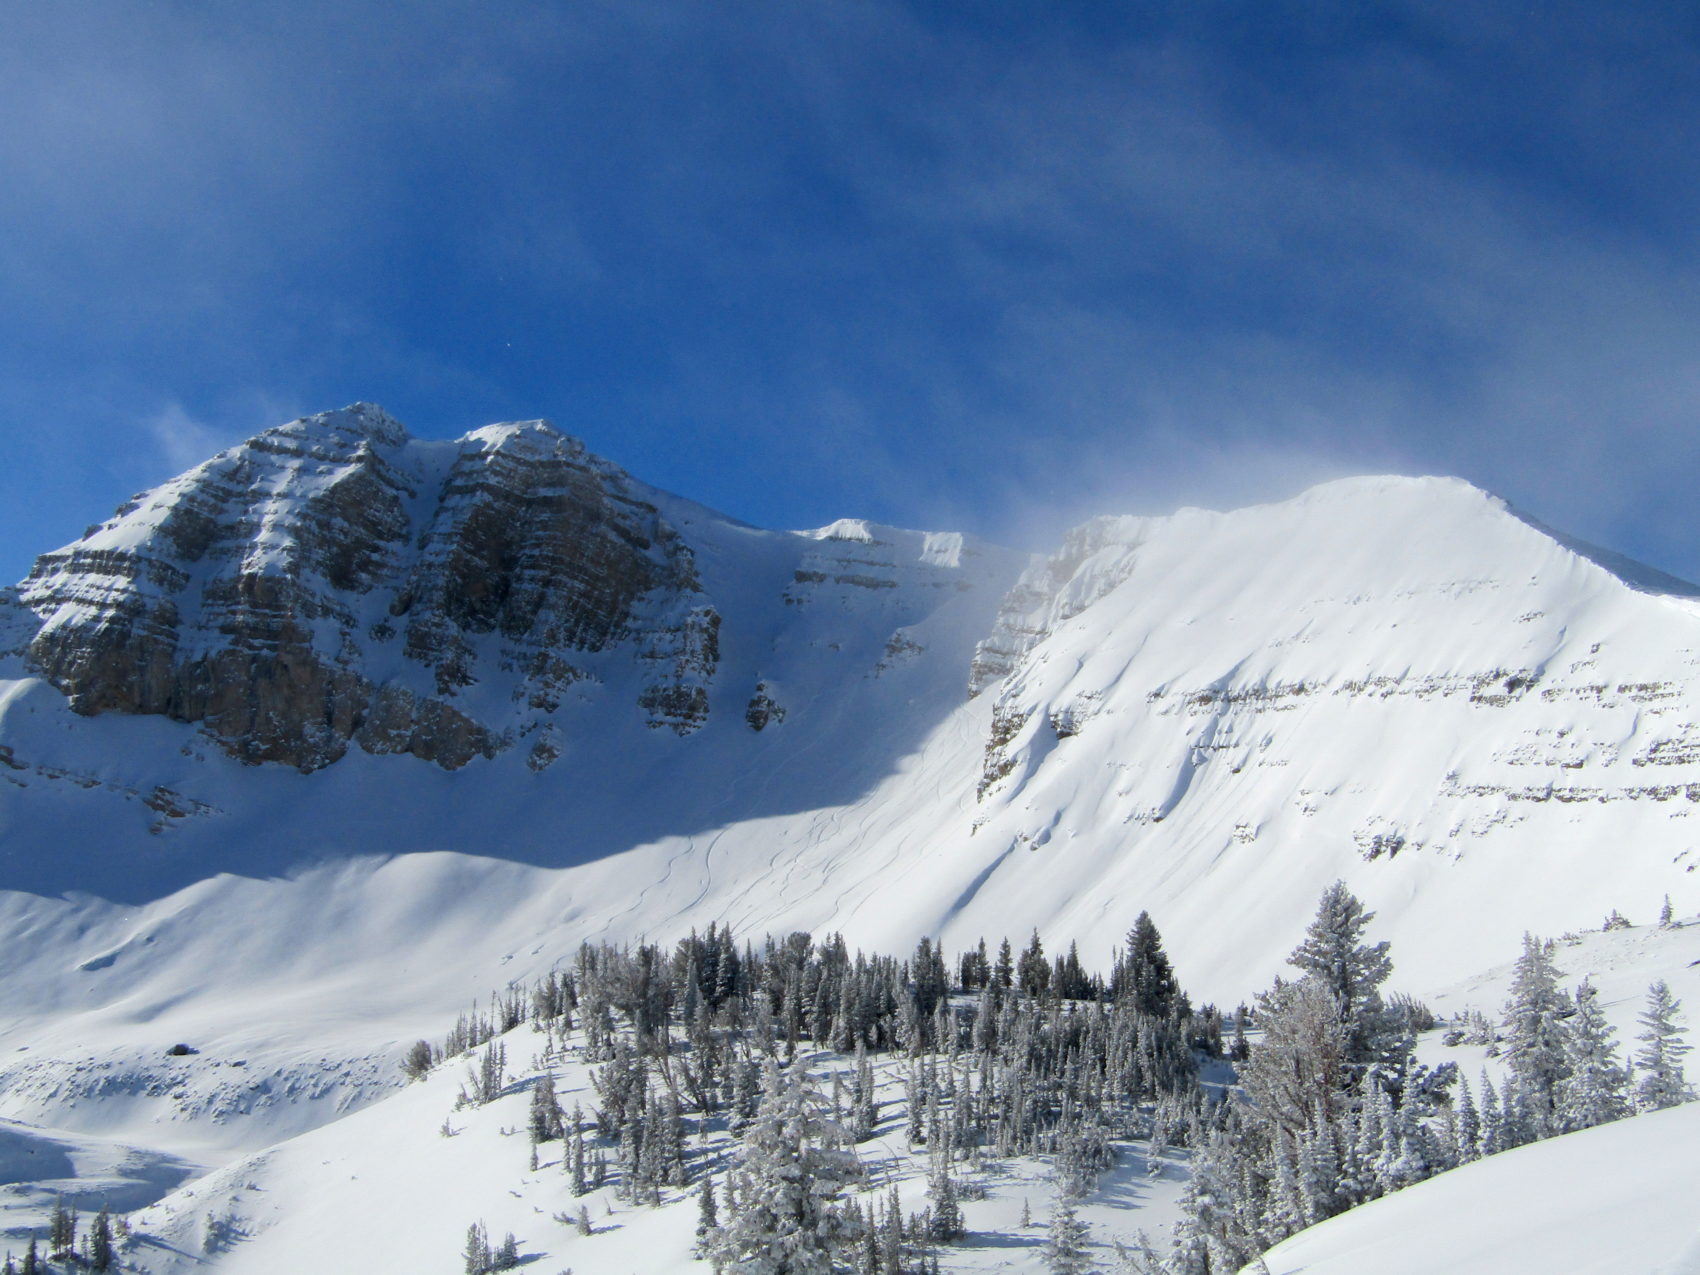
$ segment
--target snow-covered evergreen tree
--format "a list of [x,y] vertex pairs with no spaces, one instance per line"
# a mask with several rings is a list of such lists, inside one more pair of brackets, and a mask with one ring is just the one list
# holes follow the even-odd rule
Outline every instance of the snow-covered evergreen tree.
[[1458,1096],[1454,1105],[1453,1134],[1453,1158],[1456,1164],[1470,1163],[1482,1154],[1481,1139],[1482,1126],[1479,1113],[1466,1080],[1460,1076]]
[[1617,1059],[1612,1039],[1614,1032],[1599,1008],[1596,989],[1585,978],[1574,992],[1574,1010],[1564,1037],[1568,1075],[1561,1081],[1558,1096],[1558,1121],[1563,1130],[1578,1130],[1613,1121],[1631,1113],[1628,1096],[1629,1076]]
[[1333,1123],[1319,1117],[1301,1137],[1297,1167],[1297,1183],[1300,1196],[1302,1225],[1308,1226],[1339,1211],[1342,1182],[1341,1167]]
[[1504,1119],[1499,1096],[1491,1078],[1484,1068],[1480,1077],[1480,1155],[1485,1156],[1492,1155],[1508,1148],[1504,1138]]
[[710,1238],[717,1229],[719,1224],[718,1207],[713,1177],[704,1175],[698,1197],[698,1219],[695,1232],[696,1238],[696,1256],[705,1256]]
[[1086,1275],[1092,1268],[1091,1255],[1087,1244],[1089,1228],[1077,1216],[1074,1202],[1066,1197],[1059,1197],[1049,1225],[1049,1235],[1044,1251],[1044,1258],[1048,1275]]
[[1347,1028],[1346,1055],[1348,1066],[1356,1073],[1399,1052],[1400,1026],[1385,1010],[1379,990],[1392,971],[1386,941],[1366,945],[1360,940],[1374,915],[1338,880],[1325,891],[1304,939],[1289,957],[1289,963],[1325,988],[1336,1000],[1338,1017]]
[[720,1267],[756,1275],[825,1275],[849,1269],[858,1234],[851,1214],[837,1202],[842,1189],[858,1176],[859,1168],[836,1126],[822,1114],[822,1098],[805,1085],[800,1067],[781,1068],[772,1059],[765,1064],[761,1104],[742,1140],[739,1162],[733,1171],[727,1220],[713,1232],[706,1247]]
[[1504,1053],[1532,1126],[1526,1141],[1544,1136],[1556,1129],[1559,1088],[1570,1072],[1566,1051],[1566,1022],[1574,1007],[1558,986],[1558,972],[1551,961],[1550,943],[1525,933],[1523,952],[1516,964],[1505,1010],[1503,1029]]
[[935,1243],[951,1243],[962,1237],[966,1230],[957,1196],[956,1186],[948,1171],[941,1166],[934,1174],[930,1192],[933,1199],[927,1237]]
[[1691,1048],[1683,1039],[1682,1029],[1675,1023],[1682,1004],[1672,996],[1664,979],[1649,986],[1646,1009],[1638,1018],[1644,1029],[1638,1038],[1642,1046],[1634,1060],[1641,1076],[1636,1088],[1636,1102],[1642,1109],[1651,1110],[1666,1108],[1689,1100],[1694,1095],[1684,1076],[1681,1059]]

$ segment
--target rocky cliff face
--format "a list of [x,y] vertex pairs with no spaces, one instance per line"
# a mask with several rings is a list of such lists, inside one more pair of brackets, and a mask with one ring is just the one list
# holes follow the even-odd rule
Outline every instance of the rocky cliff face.
[[[640,704],[655,724],[686,730],[701,719],[701,684],[714,674],[714,612],[702,604],[691,551],[625,475],[542,423],[491,427],[451,444],[418,443],[380,409],[358,405],[270,430],[133,501],[79,542],[41,558],[16,597],[37,625],[26,646],[29,665],[67,695],[76,711],[157,714],[200,725],[237,758],[311,770],[336,761],[353,743],[373,753],[410,753],[452,769],[502,748],[524,725],[525,711],[551,712],[565,687],[589,675],[579,658],[639,640],[652,675]],[[480,687],[499,680],[507,711],[495,711]]]
[[[574,736],[604,748],[625,719],[677,737],[696,734],[710,721],[717,686],[725,682],[725,716],[754,732],[785,720],[789,694],[809,695],[855,671],[878,676],[926,649],[912,631],[965,590],[1000,594],[1012,575],[1013,557],[956,535],[902,531],[849,520],[815,532],[760,532],[645,486],[543,422],[487,426],[451,443],[416,440],[379,408],[361,404],[273,428],[132,501],[76,543],[44,556],[0,610],[0,642],[82,713],[155,714],[196,726],[240,760],[319,770],[355,747],[374,754],[409,754],[450,769],[517,747],[535,771],[552,766]],[[722,659],[729,637],[743,661],[729,672]],[[698,560],[705,552],[718,574],[706,584]]]

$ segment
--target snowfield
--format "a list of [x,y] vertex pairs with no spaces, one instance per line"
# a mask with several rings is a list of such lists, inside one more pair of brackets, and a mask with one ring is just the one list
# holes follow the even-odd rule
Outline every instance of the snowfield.
[[[654,659],[642,650],[602,650],[554,704],[533,700],[487,642],[488,677],[458,693],[469,712],[519,714],[510,746],[456,769],[357,749],[314,773],[237,762],[196,727],[154,716],[78,715],[22,654],[40,618],[10,600],[0,667],[0,1135],[0,1224],[17,1236],[60,1194],[137,1208],[147,1270],[204,1269],[207,1218],[224,1237],[215,1269],[282,1273],[336,1250],[338,1269],[451,1269],[470,1222],[517,1235],[542,1272],[681,1270],[695,1220],[688,1198],[637,1211],[592,1200],[594,1237],[560,1224],[559,1166],[526,1170],[522,1091],[466,1114],[456,1137],[441,1136],[460,1076],[403,1085],[397,1063],[412,1040],[439,1036],[471,1000],[543,975],[588,940],[673,942],[716,923],[749,940],[800,930],[890,954],[931,935],[948,954],[1037,932],[1053,953],[1075,940],[1089,969],[1105,969],[1139,911],[1149,910],[1193,999],[1229,1008],[1270,984],[1324,888],[1340,878],[1378,915],[1371,936],[1392,943],[1394,989],[1426,998],[1437,1013],[1498,1012],[1523,932],[1555,937],[1567,983],[1589,973],[1622,1043],[1655,976],[1700,1014],[1700,927],[1652,928],[1665,895],[1687,916],[1700,904],[1700,604],[1695,587],[1560,536],[1456,479],[1363,478],[1251,510],[1095,519],[1048,558],[850,519],[810,532],[762,532],[621,476],[681,538],[722,621],[700,729],[656,729],[634,710]],[[1634,1158],[1651,1236],[1692,1171],[1690,1108],[1525,1148],[1385,1199],[1288,1241],[1280,1271],[1383,1268],[1350,1253],[1461,1209],[1455,1190],[1592,1234],[1624,1216],[1517,1195],[1512,1178],[1557,1182],[1592,1158],[1596,1187]],[[986,1172],[987,1199],[965,1206],[976,1238],[945,1255],[946,1270],[1034,1269],[1039,1240],[1015,1225],[1024,1197],[1041,1220],[1050,1201],[1041,1163],[1013,1161]],[[1167,1231],[1185,1170],[1171,1153],[1152,1178],[1131,1145],[1083,1211],[1099,1242]],[[324,466],[265,471],[267,517],[247,560],[286,572],[291,511],[337,476]],[[385,434],[419,512],[454,456],[542,434],[526,424],[437,445]],[[143,497],[83,543],[90,560],[159,543],[194,473]],[[923,1168],[885,1139],[873,1167],[918,1194]],[[1402,1270],[1569,1270],[1561,1263],[1464,1266],[1421,1249]],[[570,1051],[522,1072],[553,1071],[565,1097],[588,1083]],[[1425,1057],[1455,1060],[1473,1081],[1485,1051],[1424,1042]],[[1633,1259],[1700,1270],[1676,1238]],[[746,714],[757,686],[782,710],[756,731]],[[381,598],[347,601],[362,626],[382,625]],[[423,677],[392,651],[372,679]],[[198,588],[226,568],[211,558],[180,572]],[[82,607],[118,586],[91,568]],[[528,763],[534,736],[558,751],[545,767]],[[1614,907],[1637,927],[1598,933]]]
[[[469,1225],[481,1220],[496,1239],[512,1231],[532,1269],[657,1275],[709,1266],[692,1260],[697,1214],[696,1189],[666,1190],[660,1208],[622,1203],[610,1186],[576,1199],[569,1191],[558,1144],[544,1144],[538,1168],[530,1171],[525,1127],[530,1084],[540,1072],[522,1061],[506,1095],[488,1106],[456,1109],[455,1100],[466,1079],[466,1060],[451,1063],[383,1103],[221,1170],[132,1217],[143,1236],[137,1251],[154,1275],[207,1269],[207,1222],[215,1218],[225,1238],[210,1264],[233,1275],[274,1275],[335,1254],[337,1270],[456,1270]],[[1056,1188],[1043,1161],[1016,1157],[967,1176],[987,1190],[987,1198],[963,1204],[969,1236],[941,1253],[941,1268],[961,1273],[1035,1270]],[[1117,1238],[1135,1244],[1140,1229],[1160,1237],[1176,1218],[1185,1160],[1173,1151],[1162,1153],[1155,1176],[1140,1148],[1129,1145],[1082,1212],[1106,1261]],[[868,1179],[862,1197],[871,1204],[896,1184],[906,1210],[925,1206],[927,1155],[906,1148],[901,1119],[886,1118],[875,1138],[856,1148]],[[564,1107],[596,1102],[585,1067],[572,1048],[549,1065]],[[724,1132],[687,1145],[702,1162],[716,1163],[731,1154]],[[523,1026],[506,1037],[510,1060],[542,1046],[543,1034]],[[813,1055],[802,1060],[816,1078],[852,1066],[844,1057]],[[893,1066],[882,1066],[882,1099],[893,1102],[899,1086]],[[581,1206],[588,1210],[594,1234],[581,1237],[572,1221]],[[1025,1202],[1035,1222],[1025,1229],[1018,1224]]]

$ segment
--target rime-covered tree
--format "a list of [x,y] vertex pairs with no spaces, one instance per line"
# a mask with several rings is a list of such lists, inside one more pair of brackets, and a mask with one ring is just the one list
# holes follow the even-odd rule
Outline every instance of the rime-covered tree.
[[1392,972],[1387,941],[1367,945],[1360,940],[1373,916],[1341,881],[1337,881],[1324,892],[1303,940],[1289,957],[1289,962],[1335,998],[1338,1016],[1347,1029],[1346,1062],[1355,1073],[1375,1063],[1388,1061],[1401,1050],[1403,1032],[1384,1007],[1379,989]]
[[1293,983],[1281,984],[1258,999],[1257,1017],[1264,1026],[1264,1038],[1239,1070],[1245,1093],[1261,1118],[1294,1135],[1321,1119],[1332,1119],[1344,1111],[1352,1080],[1350,1069],[1351,1032],[1334,991],[1318,979],[1308,977]]
[[930,1191],[933,1199],[928,1228],[928,1238],[936,1243],[951,1243],[965,1235],[965,1227],[954,1181],[942,1167],[934,1173]]
[[719,1226],[718,1207],[713,1178],[705,1174],[698,1197],[698,1219],[695,1231],[696,1241],[695,1251],[697,1256],[706,1255],[710,1238]]
[[1558,973],[1551,960],[1549,943],[1526,933],[1523,951],[1515,966],[1503,1024],[1503,1051],[1534,1126],[1533,1135],[1540,1138],[1555,1129],[1558,1092],[1570,1070],[1566,1052],[1567,1021],[1574,1007],[1558,986]]
[[1560,1127],[1567,1131],[1584,1129],[1615,1120],[1631,1113],[1628,1096],[1629,1076],[1617,1059],[1612,1039],[1614,1033],[1599,1007],[1596,990],[1585,978],[1574,992],[1574,1010],[1564,1036],[1567,1074],[1559,1085],[1557,1107]]
[[853,1215],[837,1201],[841,1191],[860,1173],[853,1153],[844,1149],[841,1133],[823,1112],[824,1101],[806,1085],[800,1067],[781,1068],[770,1059],[764,1069],[761,1104],[742,1140],[738,1164],[733,1168],[727,1220],[713,1231],[705,1248],[720,1267],[756,1275],[826,1275],[848,1269],[859,1234]]
[[1386,944],[1361,942],[1371,914],[1338,882],[1325,892],[1307,934],[1290,959],[1304,976],[1293,983],[1280,983],[1259,998],[1255,1017],[1264,1032],[1239,1070],[1244,1100],[1223,1103],[1207,1138],[1194,1126],[1192,1176],[1171,1269],[1181,1275],[1214,1275],[1239,1269],[1268,1247],[1299,1229],[1453,1164],[1452,1139],[1437,1136],[1446,1091],[1457,1075],[1450,1063],[1430,1071],[1415,1062],[1404,1017],[1384,1008],[1379,989],[1391,970]]
[[1452,1128],[1453,1142],[1453,1158],[1456,1164],[1469,1163],[1482,1155],[1482,1120],[1467,1081],[1460,1077],[1458,1096],[1455,1103]]
[[1044,1252],[1044,1259],[1048,1275],[1086,1275],[1092,1268],[1086,1224],[1078,1218],[1074,1202],[1066,1197],[1059,1197],[1049,1224],[1049,1233]]
[[1634,1058],[1641,1077],[1636,1088],[1636,1102],[1644,1110],[1654,1110],[1673,1106],[1689,1100],[1693,1094],[1685,1079],[1681,1059],[1691,1048],[1682,1038],[1682,1029],[1675,1023],[1682,1004],[1672,996],[1664,980],[1658,980],[1649,987],[1646,1008],[1638,1019],[1644,1029],[1638,1037],[1641,1047]]

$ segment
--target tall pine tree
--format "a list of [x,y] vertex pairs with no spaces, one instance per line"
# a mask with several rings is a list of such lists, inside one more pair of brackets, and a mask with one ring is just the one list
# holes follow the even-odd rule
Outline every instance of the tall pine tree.
[[1303,940],[1289,957],[1288,962],[1335,997],[1338,1015],[1346,1030],[1346,1062],[1355,1074],[1375,1063],[1393,1061],[1402,1051],[1403,1031],[1384,1007],[1379,989],[1392,972],[1387,941],[1367,945],[1360,940],[1373,916],[1341,881],[1337,881],[1325,891]]
[[1571,1070],[1566,1054],[1566,1022],[1574,1008],[1558,987],[1558,972],[1551,961],[1550,943],[1525,933],[1523,952],[1515,966],[1503,1024],[1504,1052],[1533,1126],[1532,1137],[1541,1138],[1556,1129],[1559,1090]]
[[847,1268],[859,1235],[853,1215],[837,1202],[842,1189],[859,1175],[859,1166],[835,1124],[823,1115],[824,1100],[805,1085],[800,1067],[780,1068],[771,1058],[765,1065],[761,1104],[743,1139],[739,1164],[733,1169],[727,1220],[710,1234],[705,1248],[717,1264],[754,1275],[828,1275]]
[[1118,1000],[1127,998],[1138,1012],[1166,1019],[1184,1000],[1156,927],[1147,912],[1141,911],[1127,937],[1127,948],[1112,977],[1113,990]]
[[1636,1090],[1636,1103],[1644,1109],[1651,1110],[1673,1106],[1691,1099],[1692,1093],[1684,1077],[1681,1059],[1691,1048],[1684,1041],[1675,1020],[1682,1004],[1672,997],[1666,983],[1661,979],[1649,987],[1646,1010],[1638,1018],[1644,1029],[1638,1038],[1642,1046],[1635,1056],[1635,1062],[1642,1075]]

